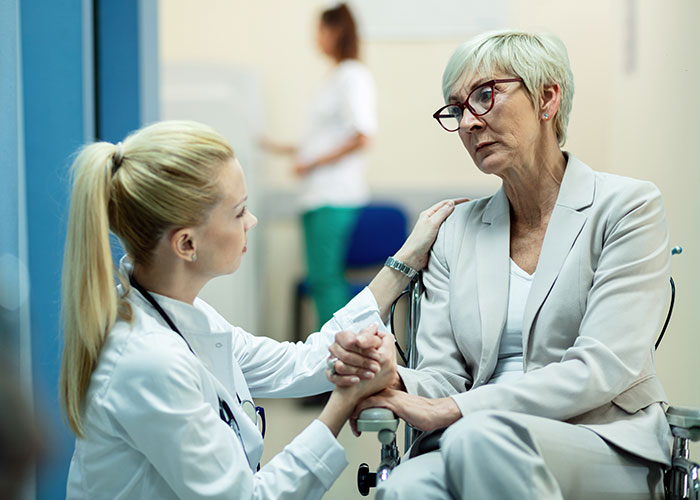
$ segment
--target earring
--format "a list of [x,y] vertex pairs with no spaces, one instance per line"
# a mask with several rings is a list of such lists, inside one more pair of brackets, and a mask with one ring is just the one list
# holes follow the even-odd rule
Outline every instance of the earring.
[[544,116],[544,118],[546,121],[549,117],[548,113],[544,113],[543,118]]
[[193,253],[191,261],[194,263],[197,261],[197,257],[196,253]]

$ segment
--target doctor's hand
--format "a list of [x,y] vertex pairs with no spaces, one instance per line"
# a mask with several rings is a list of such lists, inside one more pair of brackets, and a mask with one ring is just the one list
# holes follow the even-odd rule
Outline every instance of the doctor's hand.
[[358,383],[362,380],[371,380],[380,369],[381,354],[379,350],[382,345],[382,338],[378,333],[378,324],[373,324],[356,334],[348,331],[342,331],[336,334],[335,341],[329,348],[329,360],[336,359],[333,370],[326,370],[327,378],[338,387],[349,387]]
[[417,270],[423,269],[427,264],[430,250],[437,236],[439,228],[446,218],[453,212],[456,205],[466,202],[471,200],[465,198],[453,200],[444,200],[437,203],[421,213],[411,233],[406,241],[395,255],[395,258]]
[[393,335],[375,330],[373,336],[380,341],[379,347],[375,349],[379,369],[371,378],[363,379],[352,385],[344,387],[337,386],[335,390],[346,399],[353,402],[353,407],[366,397],[379,392],[388,387],[393,387],[400,381],[396,367],[396,353]]
[[381,392],[367,398],[360,402],[356,407],[350,419],[350,424],[354,435],[359,436],[360,434],[357,430],[357,419],[363,409],[370,408],[386,408],[391,410],[400,418],[419,430],[428,431],[447,427],[463,416],[454,400],[450,397],[432,399],[415,395],[399,390],[388,388]]
[[383,389],[398,383],[399,379],[396,367],[396,358],[393,335],[377,331],[376,324],[361,331],[357,336],[368,335],[372,338],[360,341],[373,345],[379,343],[377,347],[370,348],[376,356],[376,362],[379,369],[372,377],[364,380],[358,380],[352,385],[344,387],[336,386],[318,419],[327,426],[332,433],[337,436],[342,427],[352,414],[355,407],[362,399]]

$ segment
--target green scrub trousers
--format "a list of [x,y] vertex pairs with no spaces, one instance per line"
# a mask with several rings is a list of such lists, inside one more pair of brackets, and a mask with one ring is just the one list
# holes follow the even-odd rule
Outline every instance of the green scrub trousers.
[[325,206],[307,212],[302,215],[302,219],[305,241],[308,279],[319,320],[319,328],[350,300],[350,291],[344,275],[346,256],[350,239],[359,211],[359,207],[341,207]]

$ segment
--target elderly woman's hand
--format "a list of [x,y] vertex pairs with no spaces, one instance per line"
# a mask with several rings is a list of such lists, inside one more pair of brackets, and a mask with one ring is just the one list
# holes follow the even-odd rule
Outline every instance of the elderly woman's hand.
[[361,401],[356,407],[350,419],[350,424],[354,435],[359,436],[360,434],[357,430],[357,419],[363,409],[380,407],[390,409],[399,417],[418,430],[429,431],[446,427],[458,420],[462,415],[455,401],[450,397],[432,399],[406,393],[405,391],[388,388]]
[[388,335],[393,343],[393,338],[390,334],[378,333],[378,324],[373,324],[356,334],[348,331],[342,331],[336,334],[335,341],[329,348],[329,359],[335,361],[333,370],[328,369],[326,372],[328,379],[338,387],[350,387],[363,380],[371,380],[379,370],[383,354],[381,350],[384,336]]
[[410,235],[395,256],[395,258],[417,270],[423,269],[427,264],[430,250],[437,236],[438,231],[441,225],[444,221],[453,211],[456,205],[470,200],[466,198],[452,200],[444,200],[437,203],[421,213]]
[[[393,335],[384,332],[376,331],[376,326],[373,335],[374,339],[379,341],[379,345],[374,351],[377,357],[375,361],[380,369],[370,377],[348,386],[337,386],[336,390],[355,404],[363,399],[388,387],[393,387],[398,383],[399,379],[398,373],[396,367],[396,354]],[[363,333],[367,332],[366,328]]]
[[[328,402],[318,417],[320,421],[326,425],[336,437],[344,424],[351,415],[355,407],[361,400],[390,386],[395,386],[400,380],[397,371],[393,336],[389,333],[379,332],[376,325],[372,326],[361,331],[358,335],[360,344],[373,345],[363,354],[371,355],[372,362],[377,364],[379,370],[369,378],[361,380],[355,375],[349,377],[355,377],[354,384],[347,386],[336,386],[332,393]],[[336,374],[330,374],[329,378],[334,381],[343,376]]]

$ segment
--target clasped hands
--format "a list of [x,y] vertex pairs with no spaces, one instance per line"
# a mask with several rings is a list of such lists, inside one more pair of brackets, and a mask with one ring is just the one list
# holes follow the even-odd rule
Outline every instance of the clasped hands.
[[350,423],[353,433],[358,436],[356,421],[361,411],[367,408],[376,407],[388,408],[415,428],[428,431],[448,426],[462,416],[453,398],[430,399],[407,393],[397,371],[396,354],[393,334],[379,331],[377,325],[373,324],[357,333],[342,331],[336,334],[335,342],[329,347],[330,359],[336,358],[333,371],[329,368],[326,372],[329,380],[336,385],[336,390],[355,403],[355,409],[350,419]]

